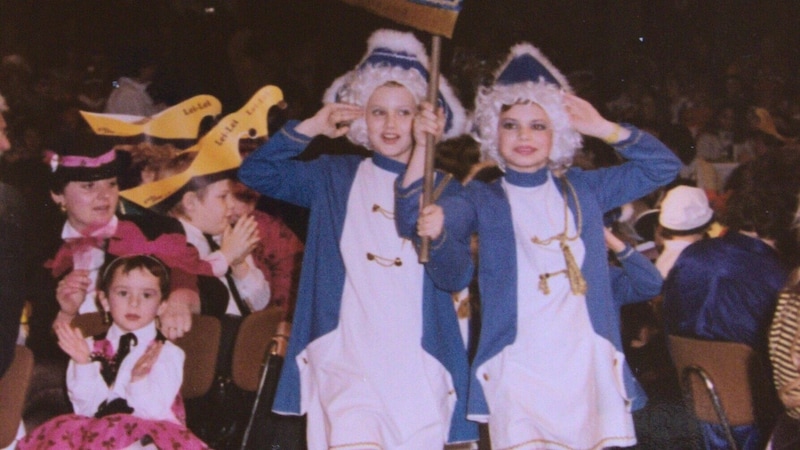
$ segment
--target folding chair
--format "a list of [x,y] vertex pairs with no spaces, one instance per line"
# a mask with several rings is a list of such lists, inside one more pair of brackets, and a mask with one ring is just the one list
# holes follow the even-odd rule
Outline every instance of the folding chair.
[[191,330],[180,338],[175,340],[175,344],[179,346],[185,353],[184,376],[181,392],[183,399],[198,398],[206,394],[210,389],[214,379],[221,332],[220,320],[213,316],[193,315]]
[[233,352],[232,381],[240,388],[246,391],[255,392],[255,397],[241,443],[242,450],[247,447],[254,421],[257,415],[268,415],[285,354],[290,332],[290,323],[283,321],[285,312],[276,308],[269,308],[253,313],[244,319],[239,329]]
[[715,424],[719,424],[723,427],[727,441],[732,449],[739,449],[732,435],[731,427],[754,424],[757,419],[756,409],[759,387],[769,384],[762,365],[753,349],[745,344],[729,342],[709,341],[676,336],[668,336],[670,352],[677,370],[687,406],[700,421]]
[[30,383],[34,361],[32,351],[25,346],[16,345],[14,359],[4,375],[0,380],[0,448],[7,448],[15,439],[20,425],[27,392]]

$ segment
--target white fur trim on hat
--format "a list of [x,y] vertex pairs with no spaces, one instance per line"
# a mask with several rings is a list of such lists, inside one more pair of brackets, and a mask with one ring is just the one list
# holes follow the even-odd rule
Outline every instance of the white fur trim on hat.
[[714,214],[713,210],[710,208],[707,196],[702,189],[694,187],[681,185],[674,188],[667,192],[661,204],[660,208],[659,223],[664,227],[671,230],[680,231],[686,231],[696,229],[708,224],[711,220]]
[[[499,153],[497,130],[502,107],[522,103],[534,103],[540,106],[547,114],[553,126],[553,140],[548,166],[553,170],[568,168],[572,163],[575,152],[582,147],[582,137],[572,126],[563,101],[563,93],[572,91],[565,76],[543,55],[539,49],[528,43],[521,43],[512,47],[506,59],[494,75],[495,83],[491,86],[480,89],[475,100],[474,137],[480,143],[483,159],[496,161],[501,168],[505,170],[505,162]],[[504,84],[496,82],[513,61],[523,55],[529,55],[535,58],[552,76],[560,85],[553,84],[540,77],[535,81],[528,80],[510,84]]]
[[[418,103],[427,97],[428,78],[417,70],[411,70],[398,66],[386,64],[365,64],[377,49],[386,49],[390,52],[407,55],[410,60],[416,60],[426,72],[430,70],[429,60],[424,46],[412,33],[386,29],[374,31],[367,43],[367,52],[355,68],[336,79],[323,95],[323,103],[331,103],[338,102],[364,106],[376,88],[392,81],[399,83],[408,89]],[[450,112],[450,125],[443,137],[450,138],[463,134],[467,123],[465,110],[444,76],[439,76],[439,92],[446,102]],[[369,148],[366,126],[363,116],[353,122],[347,135],[351,142]]]

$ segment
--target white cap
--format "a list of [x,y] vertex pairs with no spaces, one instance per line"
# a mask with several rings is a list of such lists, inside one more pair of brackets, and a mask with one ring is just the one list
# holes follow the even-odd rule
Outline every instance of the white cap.
[[681,185],[674,188],[667,192],[661,204],[659,218],[659,222],[662,226],[671,230],[684,231],[699,228],[709,223],[713,217],[714,211],[710,208],[707,196],[702,189],[694,187]]

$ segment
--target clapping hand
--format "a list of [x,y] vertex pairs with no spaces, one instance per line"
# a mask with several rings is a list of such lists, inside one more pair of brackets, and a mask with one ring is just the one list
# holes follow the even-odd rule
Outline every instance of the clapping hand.
[[253,216],[241,217],[233,226],[228,226],[223,233],[220,245],[220,249],[231,267],[242,263],[247,256],[252,252],[260,240],[256,222]]
[[58,339],[58,344],[61,349],[70,356],[70,358],[78,364],[86,364],[91,362],[91,352],[89,346],[80,330],[64,322],[58,322],[54,324],[54,329]]

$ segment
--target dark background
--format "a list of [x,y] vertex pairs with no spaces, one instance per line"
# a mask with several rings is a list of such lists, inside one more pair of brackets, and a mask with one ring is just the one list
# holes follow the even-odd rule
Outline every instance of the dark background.
[[[26,1],[0,0],[0,55],[22,54],[38,72],[69,66],[87,67],[105,82],[118,76],[129,48],[144,46],[156,52],[162,64],[161,90],[167,102],[175,102],[202,92],[220,97],[227,110],[236,110],[261,84],[281,85],[288,100],[301,99],[306,103],[295,113],[299,114],[316,108],[323,90],[337,76],[354,66],[364,52],[366,37],[377,27],[405,28],[334,0],[48,0]],[[696,72],[718,74],[732,61],[746,64],[768,51],[788,65],[789,74],[797,75],[799,8],[797,1],[691,0],[465,0],[452,41],[444,38],[442,72],[456,80],[468,54],[472,63],[490,66],[514,43],[525,39],[537,45],[564,72],[588,71],[603,87],[602,97],[610,98],[632,79],[655,85],[661,73],[680,67]],[[469,105],[475,80],[459,85],[462,97]],[[419,33],[423,42],[429,42],[424,33]]]

